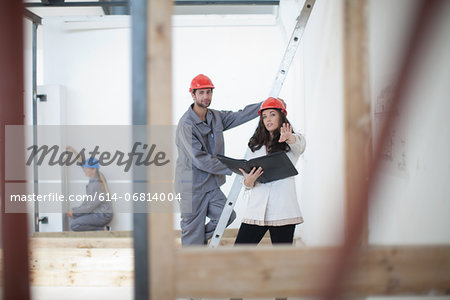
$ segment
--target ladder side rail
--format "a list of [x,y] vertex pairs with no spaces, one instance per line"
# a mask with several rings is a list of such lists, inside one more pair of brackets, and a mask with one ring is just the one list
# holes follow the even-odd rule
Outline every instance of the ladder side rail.
[[227,226],[228,220],[229,220],[241,191],[242,185],[242,176],[236,174],[225,205],[223,210],[216,228],[209,244],[209,248],[217,248],[219,245],[224,232]]
[[277,74],[269,94],[270,97],[278,97],[295,55],[299,45],[305,29],[308,20],[316,0],[306,0],[300,14],[297,18],[297,22],[295,26],[289,42],[282,60],[279,67]]

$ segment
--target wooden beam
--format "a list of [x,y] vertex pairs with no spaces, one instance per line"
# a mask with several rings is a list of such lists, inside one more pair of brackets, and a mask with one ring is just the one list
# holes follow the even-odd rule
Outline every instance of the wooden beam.
[[[30,239],[30,249],[39,248],[85,248],[83,249],[92,248],[133,248],[133,241],[131,237],[77,237],[73,238],[69,237],[42,237],[38,238],[34,238]],[[232,247],[235,241],[235,237],[226,237],[221,240],[220,246],[225,246]],[[264,237],[258,246],[262,247],[265,246],[271,246],[271,242],[269,237]],[[174,244],[176,248],[181,248],[181,238],[178,237],[174,239]]]
[[132,237],[132,231],[76,231],[78,232],[72,231],[65,231],[61,232],[34,232],[32,236],[34,240],[35,239],[44,238],[115,238],[128,237]]
[[[230,249],[186,248],[176,250],[174,264],[176,285],[175,296],[180,298],[195,297],[306,297],[317,296],[323,288],[326,281],[330,266],[338,249],[330,248],[261,247],[257,249],[253,247],[235,247]],[[375,247],[362,249],[354,258],[353,272],[345,283],[344,295],[355,297],[371,295],[418,295],[430,293],[434,295],[448,295],[450,291],[450,246],[428,246],[412,247]],[[133,271],[133,248],[35,248],[30,251],[31,286],[88,286],[93,287],[134,286]]]
[[[349,237],[350,228],[349,221],[353,212],[367,216],[368,208],[364,206],[363,211],[357,211],[360,203],[368,203],[368,199],[360,199],[361,192],[368,183],[369,165],[372,158],[372,142],[370,90],[368,58],[368,43],[367,4],[367,0],[344,0],[343,5],[343,26],[344,96],[345,177],[345,235]],[[361,235],[361,241],[363,245],[368,245],[367,218],[364,223]],[[368,198],[368,194],[363,196]]]
[[30,251],[30,282],[32,286],[93,286],[97,287],[108,286],[133,286],[134,282],[134,275],[133,264],[134,252],[132,248],[126,248],[116,249],[110,248],[102,249],[96,248],[92,249],[70,248],[35,248]]
[[[162,0],[147,0],[147,7],[147,29],[147,85],[148,89],[147,110],[147,123],[149,127],[147,141],[154,141],[163,133],[163,137],[171,143],[174,139],[172,135],[172,71],[171,54],[172,26],[171,22],[173,6],[172,1]],[[151,202],[148,217],[148,225],[149,273],[150,299],[165,300],[175,300],[175,269],[174,265],[175,255],[173,221],[173,202]],[[151,166],[148,170],[148,180],[147,191],[152,194],[156,191],[168,194],[173,192],[172,184],[161,184],[158,180],[173,180],[172,170],[165,171],[169,173],[161,174],[160,170]],[[173,157],[170,152],[168,157]]]
[[[309,297],[321,295],[330,268],[338,249],[312,248],[265,248],[257,249],[236,247],[232,249],[182,249],[177,252],[176,268],[177,280],[177,297]],[[420,294],[432,293],[438,295],[448,294],[450,290],[450,246],[438,246],[434,247],[377,247],[362,250],[354,256],[355,267],[345,285],[344,295],[349,296]]]
[[45,237],[41,238],[32,238],[30,241],[30,249],[43,248],[48,248],[52,249],[57,248],[82,248],[86,249],[99,248],[133,248],[133,241],[131,237],[127,237],[113,238],[109,237],[97,238],[84,238],[50,237]]
[[[20,178],[7,178],[11,171],[6,169],[6,161],[12,161],[12,157],[6,157],[6,148],[5,133],[7,125],[24,125],[24,61],[23,6],[22,1],[11,1],[5,0],[0,2],[0,94],[0,173],[0,225],[1,247],[3,251],[2,264],[3,275],[0,284],[2,288],[0,298],[9,299],[26,300],[30,299],[28,264],[27,214],[6,212],[8,180]],[[25,174],[25,164],[15,164],[14,168],[15,174]],[[21,204],[15,203],[15,209],[26,211],[25,203]],[[19,157],[26,149],[18,147],[15,154]],[[16,136],[16,140],[25,139],[24,135]],[[25,187],[16,192],[26,194]],[[25,180],[22,176],[20,179]]]
[[[62,232],[37,232],[33,233],[33,238],[87,238],[117,238],[132,237],[132,231],[86,231],[82,232],[68,231]],[[223,234],[223,238],[229,238],[236,239],[239,228],[226,228]],[[181,238],[181,231],[174,228],[173,233],[176,238]],[[269,232],[264,235],[264,238],[270,238]]]

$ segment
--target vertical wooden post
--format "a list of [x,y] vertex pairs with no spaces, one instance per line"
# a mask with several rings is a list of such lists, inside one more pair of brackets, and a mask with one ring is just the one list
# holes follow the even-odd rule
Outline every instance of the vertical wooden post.
[[[6,161],[5,152],[5,125],[24,125],[23,68],[23,10],[22,1],[1,0],[0,5],[0,110],[0,177],[1,221],[2,254],[3,288],[3,299],[7,300],[11,299],[26,300],[30,298],[29,286],[28,255],[27,213],[5,213],[6,193],[5,189],[7,176],[5,166]],[[17,151],[24,151],[24,149],[17,149]],[[17,136],[18,139],[26,137]],[[27,191],[21,191],[24,195]]]
[[[147,35],[148,39],[147,72],[148,103],[147,110],[149,129],[148,141],[152,141],[152,134],[156,126],[168,125],[160,129],[167,131],[167,139],[173,138],[169,129],[172,122],[172,64],[172,50],[171,46],[172,32],[172,26],[171,22],[173,5],[172,1],[162,0],[148,0],[148,26]],[[149,269],[150,299],[159,300],[175,300],[175,274],[174,264],[175,256],[172,203],[168,202],[152,203],[150,209],[148,226],[149,238]],[[159,169],[149,167],[148,180],[148,193],[157,190],[162,191],[161,183],[152,181]],[[167,193],[171,192],[171,183],[162,189]]]
[[[343,46],[344,60],[344,103],[345,169],[345,212],[345,235],[347,239],[350,231],[349,224],[351,214],[358,206],[358,202],[368,202],[364,199],[359,199],[361,192],[367,185],[370,161],[372,157],[371,110],[370,99],[368,53],[368,32],[366,16],[367,0],[344,0],[343,16],[344,42]],[[368,237],[367,228],[367,220],[365,222],[361,239],[361,244],[367,244]],[[365,207],[363,212],[359,211],[358,213],[368,214],[368,207]]]

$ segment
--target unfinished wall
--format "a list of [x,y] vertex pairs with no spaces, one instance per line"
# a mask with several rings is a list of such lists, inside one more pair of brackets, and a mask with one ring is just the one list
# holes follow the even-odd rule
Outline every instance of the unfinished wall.
[[[211,77],[216,87],[212,107],[218,109],[237,110],[248,104],[261,101],[267,98],[287,41],[286,35],[281,28],[276,13],[251,16],[195,15],[186,17],[174,16],[173,49],[174,125],[192,102],[188,89],[191,79],[201,72]],[[128,17],[51,17],[45,19],[42,27],[44,56],[43,63],[43,85],[58,84],[66,89],[66,125],[125,125],[131,123],[130,58],[129,54],[130,40],[130,30]],[[237,157],[243,156],[248,139],[256,126],[255,121],[225,133],[227,155]],[[294,108],[299,100],[294,98],[293,91],[296,87],[294,71],[282,92],[282,96],[291,108],[290,119],[297,128]],[[116,215],[112,225],[115,230],[131,230],[130,215]],[[231,185],[230,179],[224,189],[226,193]],[[72,137],[72,142],[76,148],[77,137]],[[176,215],[174,223],[179,228],[179,220]],[[78,170],[69,169],[69,176]],[[105,168],[106,178],[111,170]],[[239,227],[239,219],[232,226]],[[162,106],[168,99],[161,99]],[[211,23],[215,26],[204,26]]]
[[301,61],[302,85],[302,95],[304,99],[304,107],[299,109],[302,115],[298,117],[303,121],[307,145],[303,159],[301,171],[304,179],[300,182],[301,204],[304,215],[305,223],[300,226],[305,243],[309,246],[316,245],[333,245],[341,242],[344,212],[343,149],[343,127],[342,52],[342,18],[341,3],[337,1],[316,1],[313,11],[307,26],[303,40],[303,46],[295,58]]
[[[304,134],[307,140],[307,148],[297,166],[301,173],[297,179],[299,199],[306,222],[298,227],[298,233],[307,245],[323,245],[339,243],[342,233],[343,217],[344,213],[342,87],[342,9],[340,1],[317,1],[307,26],[301,45],[281,94],[288,104],[289,118],[296,130]],[[173,48],[173,83],[174,106],[173,119],[175,123],[192,102],[188,89],[190,80],[200,72],[210,76],[216,86],[212,108],[236,110],[248,103],[264,100],[267,96],[297,16],[304,1],[283,0],[276,14],[244,19],[220,16],[194,15],[188,20],[174,17]],[[43,32],[43,78],[38,77],[43,85],[58,84],[65,87],[67,94],[67,107],[66,124],[131,124],[129,46],[130,41],[129,20],[117,17],[99,18],[53,18],[46,19],[40,28]],[[371,215],[370,238],[373,243],[384,243],[416,241],[419,236],[430,241],[445,241],[444,233],[437,228],[449,225],[443,215],[448,209],[448,194],[448,161],[436,159],[448,148],[448,125],[442,116],[449,108],[444,106],[447,92],[434,87],[440,83],[433,80],[424,84],[428,89],[419,89],[426,101],[417,101],[420,105],[408,112],[408,125],[405,130],[408,140],[398,148],[397,163],[402,163],[402,147],[412,147],[405,157],[408,166],[402,171],[392,168],[386,172],[384,187],[378,197],[391,205],[376,208]],[[392,53],[400,51],[399,40],[410,19],[407,13],[413,9],[409,1],[398,1],[395,5],[380,1],[370,1],[370,54],[372,97],[374,104],[374,130],[376,130],[375,100],[395,72]],[[242,156],[247,142],[256,125],[256,121],[225,133],[227,155],[237,157]],[[445,66],[435,54],[438,68],[428,78],[446,78],[445,74],[434,76],[439,72],[445,72]],[[426,185],[418,191],[405,192],[404,187],[416,186],[419,181]],[[414,137],[421,132],[437,134],[428,136],[427,143]],[[232,227],[238,227],[243,204],[237,203],[238,218]],[[131,229],[130,218],[125,221],[117,229]],[[434,222],[423,221],[411,223],[412,216],[416,219],[433,218]],[[441,38],[443,44],[435,49],[447,49],[446,38]],[[232,184],[230,177],[223,189],[226,193]],[[428,143],[436,143],[437,147],[429,149]],[[431,98],[431,90],[441,94]],[[431,111],[428,116],[423,116],[423,111]],[[435,199],[423,202],[424,197]],[[215,26],[204,26],[211,21]],[[175,218],[176,227],[179,220]]]
[[[342,227],[343,219],[342,141],[342,113],[341,16],[340,5],[334,1],[317,1],[309,21],[301,44],[280,95],[287,102],[290,120],[296,130],[304,134],[307,140],[306,152],[297,164],[300,174],[297,178],[299,200],[306,222],[298,227],[296,235],[301,237],[307,245],[334,244],[339,241],[341,233],[332,229]],[[205,15],[175,16],[173,36],[173,84],[174,106],[173,119],[175,124],[192,102],[188,89],[190,81],[197,74],[204,73],[211,77],[216,87],[211,108],[237,110],[248,104],[266,99],[297,17],[303,5],[303,1],[281,0],[280,8],[271,14],[241,16]],[[43,84],[58,84],[65,87],[67,92],[67,111],[66,124],[130,124],[131,118],[129,51],[130,35],[128,19],[119,17],[52,17],[44,20],[43,30],[44,60],[43,67],[44,77]],[[256,120],[225,133],[227,156],[240,157],[244,154],[247,142],[256,126]],[[239,226],[244,203],[239,200],[236,206],[238,217],[231,227]],[[116,223],[115,229],[131,229],[129,221]],[[229,178],[223,189],[227,194],[233,178]],[[179,229],[179,219],[175,215],[174,224]],[[125,216],[116,216],[116,221]],[[166,99],[160,99],[163,106]]]
[[[211,108],[229,110],[238,110],[249,104],[262,101],[267,98],[283,54],[286,43],[286,37],[275,16],[256,16],[248,15],[246,21],[240,21],[238,16],[229,16],[224,18],[235,18],[234,26],[227,25],[203,26],[199,25],[215,16],[198,15],[190,19],[195,21],[194,25],[186,26],[180,25],[174,27],[173,37],[174,111],[174,121],[176,122],[192,103],[192,99],[188,91],[189,85],[193,77],[200,73],[210,76],[215,86],[214,95]],[[257,119],[225,132],[225,154],[231,157],[242,158],[246,150],[248,141],[257,125]],[[299,99],[293,96],[293,84],[286,83],[281,95],[287,102],[290,120],[294,121],[294,126],[300,127],[293,116],[294,108]],[[240,199],[236,203],[237,218],[230,227],[237,229],[240,225],[241,215],[245,207],[244,201]],[[227,195],[235,176],[227,177],[227,183],[221,188]],[[179,229],[179,217],[175,216],[175,226]],[[224,17],[216,16],[216,22]],[[175,20],[182,17],[176,15]],[[252,25],[247,24],[252,21]]]
[[[434,32],[427,37],[426,46],[417,65],[418,73],[413,77],[411,87],[407,93],[407,107],[400,108],[397,125],[384,152],[383,166],[377,191],[373,195],[372,200],[374,204],[371,211],[369,230],[370,244],[450,244],[450,236],[448,232],[450,221],[448,214],[450,210],[450,161],[449,153],[450,145],[450,121],[448,117],[450,112],[450,88],[448,84],[450,65],[450,2],[445,1],[445,8],[434,19]],[[411,23],[416,9],[416,1],[386,1],[375,0],[369,1],[370,39],[370,56],[372,99],[373,128],[375,134],[387,109],[390,93],[389,87],[398,73],[397,67],[402,58],[405,42],[408,38]]]
[[[39,78],[43,89],[53,86],[60,86],[65,92],[65,98],[61,99],[49,96],[45,107],[39,108],[39,125],[131,125],[131,89],[130,44],[129,17],[114,16],[109,18],[89,17],[48,17],[43,19],[43,23],[40,27],[42,34],[39,46],[43,52],[42,65],[39,65]],[[67,186],[67,193],[84,195],[88,179],[78,167],[69,167],[64,170],[68,180],[75,182]],[[123,213],[117,213],[111,224],[114,230],[131,230],[132,221],[131,214]],[[90,146],[81,144],[84,129],[70,133],[65,138],[65,143],[77,149]],[[56,231],[61,230],[61,217],[54,214],[48,214],[51,218],[49,224],[41,226],[40,231]],[[115,177],[121,170],[111,167],[106,167],[101,170],[107,179]],[[118,188],[114,181],[109,181],[110,192],[116,192],[124,187],[122,182]],[[65,102],[65,118],[58,118],[61,100]]]

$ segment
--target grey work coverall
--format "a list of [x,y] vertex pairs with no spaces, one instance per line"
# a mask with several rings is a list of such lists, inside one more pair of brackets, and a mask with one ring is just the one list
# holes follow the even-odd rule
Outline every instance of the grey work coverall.
[[74,231],[92,231],[103,230],[106,225],[110,223],[113,217],[113,212],[112,203],[108,201],[99,201],[99,194],[104,192],[97,176],[96,178],[90,179],[88,184],[86,187],[86,194],[92,196],[92,201],[85,201],[78,207],[73,208],[73,217],[70,223],[70,228]]
[[[219,188],[225,183],[225,175],[231,175],[231,171],[215,157],[219,154],[224,155],[224,142],[223,131],[233,128],[257,117],[261,102],[247,106],[242,110],[236,112],[208,109],[206,116],[206,122],[202,121],[193,110],[192,104],[181,118],[178,124],[176,134],[176,142],[178,153],[175,176],[175,190],[181,194],[181,213],[182,245],[203,245],[211,238],[219,219],[227,198]],[[233,211],[229,224],[237,217]],[[206,217],[210,219],[209,223],[205,225]]]

